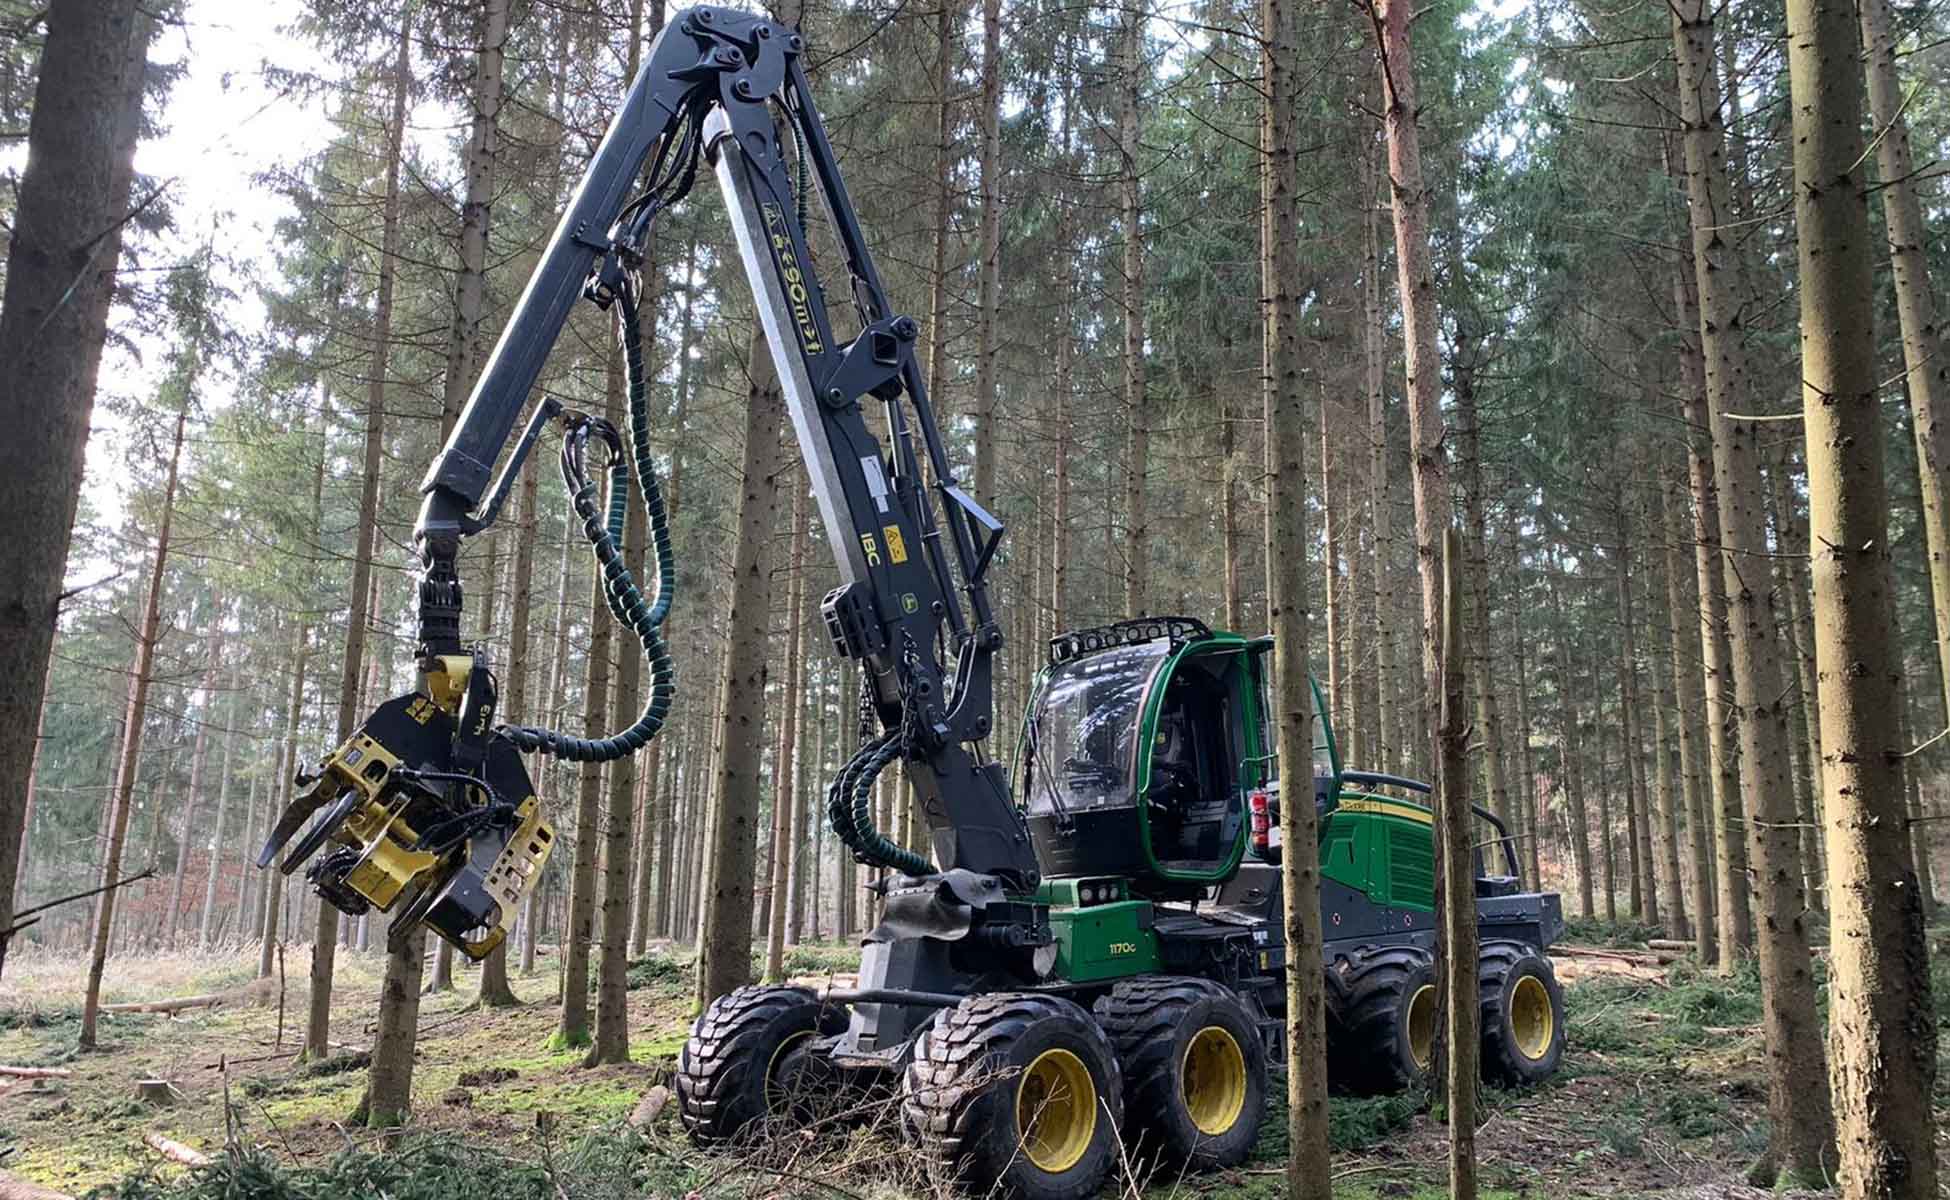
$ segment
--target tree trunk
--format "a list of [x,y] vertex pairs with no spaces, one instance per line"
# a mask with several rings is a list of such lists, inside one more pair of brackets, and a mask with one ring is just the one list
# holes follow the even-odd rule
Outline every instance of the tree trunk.
[[420,984],[425,951],[426,927],[421,923],[390,939],[366,1090],[351,1120],[371,1128],[394,1128],[406,1125],[410,1118]]
[[1621,713],[1620,730],[1625,760],[1622,772],[1627,788],[1627,818],[1631,908],[1633,915],[1656,927],[1660,922],[1656,888],[1651,884],[1652,867],[1646,823],[1647,791],[1641,750],[1635,621],[1632,605],[1632,566],[1629,528],[1622,496],[1618,496],[1616,563],[1617,612],[1620,624],[1618,671]]
[[1699,319],[1693,270],[1687,265],[1676,266],[1676,304],[1681,320],[1682,418],[1688,430],[1687,472],[1693,507],[1694,575],[1699,614],[1704,706],[1708,740],[1706,796],[1712,832],[1717,940],[1717,969],[1730,974],[1740,956],[1752,951],[1753,931],[1746,879],[1746,859],[1737,739],[1733,736],[1727,607],[1720,569],[1719,487],[1713,470],[1712,431],[1706,415],[1704,358],[1698,338]]
[[768,981],[781,981],[793,859],[797,856],[796,832],[803,819],[794,769],[797,733],[797,716],[805,686],[803,667],[802,623],[809,524],[806,478],[796,469],[787,467],[781,472],[793,491],[791,540],[786,610],[788,623],[779,738],[775,755],[773,848],[771,880],[773,900],[767,931],[765,977]]
[[[391,112],[388,127],[381,252],[373,321],[373,358],[368,385],[362,488],[348,623],[338,699],[337,728],[340,743],[351,736],[357,720],[358,682],[363,665],[367,621],[368,587],[378,543],[378,496],[382,463],[387,379],[391,348],[391,325],[402,234],[401,174],[408,102],[412,88],[411,58],[413,5],[402,6],[392,74]],[[303,1057],[321,1059],[330,1056],[330,1011],[338,912],[331,904],[320,903],[311,961],[309,1005]],[[459,411],[454,389],[465,388],[472,375],[472,360],[456,360],[450,346],[446,385],[448,400],[442,407],[442,437],[450,430]],[[469,284],[464,277],[460,285],[461,304],[468,304]],[[473,304],[478,313],[480,283],[472,283]],[[389,959],[386,990],[391,990],[393,964]],[[410,1025],[405,1032],[410,1043],[415,1031]]]
[[219,880],[225,845],[224,837],[228,815],[228,798],[232,781],[241,667],[240,663],[233,663],[226,694],[228,700],[224,717],[216,815],[211,827],[203,902],[199,916],[197,945],[199,953],[207,953],[211,945],[213,913],[216,907]]
[[1503,736],[1496,688],[1490,676],[1489,666],[1493,651],[1484,488],[1481,469],[1480,422],[1475,385],[1476,334],[1469,324],[1459,320],[1455,337],[1453,376],[1463,507],[1464,562],[1460,564],[1466,583],[1470,637],[1465,667],[1474,684],[1477,731],[1483,742],[1483,783],[1489,807],[1507,823],[1513,823],[1508,787],[1501,756]]
[[1700,776],[1701,757],[1698,736],[1703,689],[1692,651],[1698,649],[1698,633],[1689,631],[1686,614],[1700,612],[1693,560],[1685,553],[1685,519],[1678,481],[1664,475],[1659,488],[1659,503],[1665,527],[1665,598],[1673,680],[1673,722],[1679,726],[1679,783],[1684,794],[1691,851],[1687,860],[1693,883],[1693,937],[1701,964],[1718,961],[1718,904],[1712,871],[1712,822]]
[[715,811],[710,844],[710,877],[700,924],[699,1000],[703,1005],[749,982],[759,791],[758,765],[763,759],[771,583],[771,536],[775,521],[783,398],[763,334],[754,334],[749,352],[750,387],[745,425],[738,535],[734,555],[726,629],[730,632],[721,678],[718,758],[715,767]]
[[[1921,1200],[1938,1195],[1932,1103],[1936,1073],[1936,1024],[1917,1015],[1933,1011],[1923,912],[1911,864],[1900,745],[1889,742],[1898,720],[1900,660],[1890,629],[1893,598],[1873,316],[1872,258],[1863,166],[1862,78],[1852,5],[1831,0],[1788,0],[1788,29],[1802,342],[1803,411],[1809,482],[1816,649],[1831,890],[1831,1009],[1835,1129],[1795,1126],[1788,1161],[1804,1179],[1827,1164],[1833,1134],[1839,1132],[1841,1193],[1848,1200]],[[1784,1082],[1803,1090],[1815,1086],[1821,1066],[1818,1041]],[[1826,1120],[1826,1092],[1799,1104]],[[1817,1029],[1797,1027],[1783,1031],[1816,1038]]]
[[995,503],[996,443],[995,437],[998,340],[1001,300],[1002,158],[1000,140],[1002,75],[1000,0],[982,0],[983,35],[980,178],[981,194],[978,300],[978,351],[976,367],[975,430],[973,493],[985,506]]
[[[1307,415],[1302,392],[1301,357],[1302,281],[1298,253],[1298,155],[1301,53],[1295,0],[1260,0],[1263,76],[1268,83],[1261,120],[1264,153],[1259,164],[1262,209],[1261,270],[1263,360],[1269,367],[1262,381],[1268,451],[1275,469],[1268,480],[1270,628],[1273,635],[1277,749],[1283,762],[1311,762],[1315,716],[1308,655]],[[1284,932],[1287,948],[1287,1195],[1293,1200],[1329,1200],[1332,1192],[1325,1074],[1314,1066],[1326,1060],[1325,985],[1317,855],[1296,852],[1283,857]],[[1282,835],[1285,845],[1308,848],[1317,844],[1316,815],[1311,802],[1282,805]],[[1127,235],[1136,230],[1135,179],[1127,191]],[[1142,25],[1127,33],[1133,67]],[[1125,103],[1135,108],[1135,81]],[[1127,355],[1142,346],[1127,340]]]
[[[1451,520],[1443,418],[1439,406],[1441,383],[1434,279],[1429,247],[1428,200],[1421,169],[1415,80],[1409,37],[1410,4],[1405,0],[1376,0],[1372,10],[1383,63],[1384,115],[1405,348],[1415,519],[1415,541],[1422,600],[1422,696],[1440,695],[1442,584],[1439,558],[1442,533]],[[1417,735],[1431,757],[1437,756],[1432,709]]]
[[[571,875],[567,924],[562,949],[561,1021],[549,1044],[556,1049],[585,1046],[592,1042],[588,996],[591,948],[596,939],[597,881],[603,831],[602,801],[604,766],[599,762],[580,763],[574,855]],[[590,632],[587,651],[583,718],[584,736],[593,740],[607,735],[611,656],[615,625],[608,610],[601,571],[592,571],[589,594]]]
[[1776,1160],[1796,1182],[1822,1183],[1833,1150],[1834,1128],[1816,1007],[1787,759],[1786,714],[1782,704],[1780,649],[1771,607],[1756,423],[1734,418],[1751,403],[1746,348],[1731,246],[1725,235],[1730,219],[1711,17],[1702,0],[1676,0],[1673,11],[1698,293],[1726,589],[1732,614],[1730,639],[1749,835],[1756,940],[1761,969],[1764,1029],[1768,1051],[1769,1107]]
[[1374,768],[1386,773],[1400,765],[1402,745],[1388,746],[1401,722],[1398,700],[1398,676],[1393,621],[1389,613],[1392,534],[1392,510],[1388,493],[1388,450],[1384,373],[1381,266],[1374,193],[1374,165],[1372,155],[1362,155],[1365,241],[1363,350],[1370,452],[1368,474],[1369,502],[1372,513],[1372,632],[1376,649],[1379,752]]
[[[1670,936],[1683,940],[1691,935],[1683,891],[1684,879],[1680,864],[1679,837],[1680,796],[1676,761],[1678,716],[1675,699],[1670,689],[1669,652],[1661,644],[1666,626],[1656,620],[1648,625],[1648,655],[1654,730],[1654,775],[1647,792],[1648,821],[1652,832],[1652,860],[1658,907]],[[1665,600],[1664,569],[1661,557],[1649,554],[1646,561],[1650,569],[1648,612],[1653,611]]]
[[164,946],[174,947],[181,918],[185,878],[189,865],[189,849],[198,827],[196,817],[207,760],[208,742],[220,673],[223,641],[221,608],[212,614],[202,689],[204,702],[200,709],[184,808],[183,832],[178,840],[176,865],[163,930]]
[[1777,447],[1767,469],[1767,508],[1781,555],[1775,585],[1785,611],[1778,632],[1793,669],[1788,675],[1797,700],[1798,728],[1790,730],[1789,741],[1798,778],[1794,793],[1797,804],[1800,862],[1810,907],[1818,913],[1826,909],[1819,810],[1822,763],[1812,621],[1809,610],[1811,584],[1798,557],[1809,554],[1808,529],[1799,516],[1793,493],[1793,457],[1784,443]]
[[[465,152],[465,185],[459,242],[459,265],[455,282],[454,309],[449,334],[441,420],[443,435],[453,427],[473,385],[481,351],[487,257],[496,164],[499,151],[498,113],[503,99],[504,56],[508,40],[509,0],[480,0],[480,44],[476,55],[469,137]],[[413,6],[403,4],[397,102],[407,85],[406,39]]]
[[[1579,916],[1589,921],[1595,913],[1592,863],[1586,805],[1578,759],[1573,747],[1583,745],[1582,726],[1575,689],[1574,663],[1561,599],[1562,585],[1558,582],[1550,589],[1555,623],[1560,632],[1557,644],[1560,683],[1559,695],[1560,707],[1559,766],[1566,797],[1565,816],[1570,829],[1573,855],[1579,886]],[[1554,573],[1560,581],[1563,577],[1559,567]]]
[[[11,433],[0,441],[0,504],[14,532],[8,570],[0,574],[0,677],[11,682],[0,693],[0,929],[11,925],[28,789],[83,468],[103,343],[130,200],[148,46],[157,23],[130,0],[76,0],[47,8],[44,41],[9,237],[4,294],[0,300],[0,413]],[[0,970],[4,969],[8,939],[0,939]]]
[[958,22],[963,11],[962,0],[942,0],[936,12],[935,45],[937,55],[935,85],[936,142],[935,149],[929,316],[927,331],[929,340],[926,390],[937,412],[945,416],[952,412],[947,393],[947,370],[949,242],[953,231],[953,168],[956,158],[953,136]]
[[1950,369],[1927,269],[1928,234],[1914,186],[1914,169],[1896,63],[1896,38],[1891,21],[1889,0],[1860,0],[1861,40],[1866,50],[1868,94],[1876,128],[1875,151],[1904,356],[1906,386],[1917,453],[1919,485],[1933,605],[1936,658],[1945,710],[1950,713],[1950,410]]
[[[162,500],[156,549],[150,573],[132,672],[101,875],[102,887],[112,889],[122,877],[122,858],[134,785],[139,768],[145,721],[160,626],[161,594],[165,583],[181,456],[189,410],[187,399],[176,419]],[[91,954],[78,1041],[84,1050],[96,1047],[101,983],[112,927],[117,892],[105,889],[96,899]]]
[[1122,368],[1122,397],[1128,419],[1124,490],[1124,605],[1126,617],[1144,616],[1149,606],[1149,538],[1147,482],[1150,434],[1147,411],[1145,368],[1145,308],[1141,181],[1139,161],[1141,83],[1144,77],[1144,35],[1147,5],[1139,2],[1125,10],[1118,39],[1117,147],[1121,214],[1123,335]]
[[1469,797],[1467,754],[1469,726],[1465,664],[1469,656],[1462,644],[1464,616],[1463,549],[1454,527],[1443,531],[1444,615],[1440,724],[1441,772],[1436,804],[1436,839],[1440,938],[1437,967],[1446,1018],[1446,1116],[1449,1128],[1449,1194],[1452,1200],[1476,1200],[1475,1139],[1480,1046],[1478,944],[1473,865],[1473,819]]

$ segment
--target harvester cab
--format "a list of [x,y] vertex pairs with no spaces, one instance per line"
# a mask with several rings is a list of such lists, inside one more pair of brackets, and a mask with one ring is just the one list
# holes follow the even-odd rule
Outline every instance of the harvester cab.
[[[1019,744],[1019,787],[1044,878],[1121,877],[1139,896],[1158,901],[1190,901],[1231,880],[1249,859],[1278,863],[1279,770],[1266,686],[1272,639],[1216,632],[1191,617],[1163,617],[1125,621],[1059,636],[1050,643],[1049,661],[1033,692]],[[1325,701],[1315,684],[1316,724],[1311,776],[1317,809],[1323,818],[1339,804],[1343,771]]]

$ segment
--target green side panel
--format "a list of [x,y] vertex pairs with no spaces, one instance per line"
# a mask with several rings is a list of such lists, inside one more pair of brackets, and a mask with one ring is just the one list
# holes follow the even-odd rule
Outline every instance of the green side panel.
[[[1319,864],[1322,876],[1359,891],[1376,905],[1433,912],[1434,873],[1432,827],[1427,821],[1393,815],[1388,811],[1363,811],[1363,806],[1378,799],[1355,794],[1351,807],[1345,806],[1329,815],[1321,831]],[[1384,810],[1414,812],[1417,808],[1392,799],[1379,801]]]
[[1155,934],[1150,927],[1151,904],[1147,901],[1127,901],[1079,908],[1055,909],[1048,914],[1058,949],[1057,975],[1076,983],[1109,980],[1159,970],[1159,957]]
[[1351,814],[1336,813],[1328,815],[1321,828],[1319,863],[1322,877],[1368,895],[1370,899],[1380,901],[1373,886],[1375,881],[1370,859],[1372,819]]
[[1389,905],[1398,908],[1413,908],[1433,912],[1434,869],[1431,827],[1389,817],[1375,817],[1377,830],[1385,844],[1388,866],[1386,877]]

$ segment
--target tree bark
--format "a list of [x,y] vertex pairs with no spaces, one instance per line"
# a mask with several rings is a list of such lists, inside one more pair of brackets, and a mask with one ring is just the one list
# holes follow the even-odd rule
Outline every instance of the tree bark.
[[763,758],[771,585],[771,536],[775,520],[783,398],[763,333],[754,333],[748,358],[750,382],[744,436],[741,500],[726,627],[729,632],[720,687],[718,755],[714,770],[716,809],[710,836],[710,873],[700,924],[699,1001],[703,1005],[750,981],[750,946],[753,914],[752,883],[756,859],[759,777],[757,767]]
[[1490,677],[1489,666],[1493,651],[1484,484],[1482,479],[1480,421],[1475,384],[1478,337],[1472,325],[1458,316],[1452,372],[1463,505],[1463,560],[1461,564],[1468,600],[1467,627],[1471,634],[1464,667],[1474,684],[1477,731],[1482,740],[1482,780],[1489,807],[1507,823],[1514,824],[1501,753],[1503,734],[1496,689]]
[[422,923],[390,939],[366,1090],[353,1115],[353,1123],[373,1128],[393,1128],[405,1125],[410,1118],[420,988],[427,929]]
[[[4,291],[0,302],[0,414],[12,432],[0,442],[0,506],[16,531],[7,572],[0,573],[0,677],[12,682],[0,692],[0,929],[11,925],[30,777],[83,468],[108,313],[127,219],[149,41],[156,24],[131,0],[79,0],[48,7],[36,89],[10,230]],[[0,939],[1,971],[9,939]]]
[[163,941],[166,946],[174,947],[181,918],[185,878],[189,865],[189,849],[198,827],[197,812],[207,760],[208,742],[220,673],[223,641],[221,607],[212,613],[202,688],[204,702],[200,708],[184,808],[183,832],[178,840],[176,868],[173,877],[163,933]]
[[1123,316],[1122,397],[1128,419],[1124,488],[1125,539],[1121,549],[1124,560],[1124,607],[1127,618],[1145,615],[1149,602],[1149,538],[1147,481],[1150,437],[1144,360],[1145,308],[1141,178],[1139,165],[1140,105],[1143,74],[1146,4],[1139,2],[1125,10],[1118,39],[1117,147],[1122,246],[1122,298]]
[[1475,1142],[1480,1045],[1478,943],[1473,864],[1473,818],[1469,797],[1467,749],[1469,719],[1465,676],[1468,654],[1463,646],[1464,605],[1463,552],[1460,538],[1452,526],[1443,532],[1444,622],[1440,719],[1441,772],[1436,804],[1436,839],[1440,941],[1437,967],[1446,1018],[1446,1115],[1449,1128],[1449,1194],[1452,1200],[1475,1200],[1477,1193]]
[[792,527],[786,608],[788,629],[786,638],[779,739],[775,755],[773,848],[770,884],[773,896],[766,942],[765,978],[769,981],[783,980],[783,960],[793,863],[798,851],[797,830],[803,819],[799,810],[804,807],[796,785],[797,716],[805,686],[803,666],[802,622],[809,523],[806,480],[797,469],[787,467],[781,472],[793,490]]
[[226,693],[228,701],[224,717],[216,815],[211,826],[203,901],[199,916],[197,945],[199,953],[205,953],[210,949],[212,933],[212,915],[215,909],[224,851],[229,806],[228,799],[233,777],[234,748],[237,740],[238,696],[240,685],[241,663],[233,663]]
[[[465,155],[465,184],[459,241],[459,266],[455,280],[454,309],[449,334],[441,420],[443,435],[452,429],[471,390],[482,349],[482,323],[494,177],[499,150],[498,114],[503,100],[505,52],[508,40],[509,0],[480,0],[480,43],[475,59],[470,126]],[[402,5],[401,56],[398,67],[402,89],[407,78],[405,50],[413,5]]]
[[1797,1182],[1821,1183],[1834,1148],[1834,1128],[1815,999],[1791,788],[1787,773],[1787,722],[1782,697],[1778,623],[1772,615],[1756,423],[1735,419],[1751,402],[1743,321],[1727,229],[1729,210],[1711,15],[1703,0],[1675,0],[1673,14],[1702,339],[1723,551],[1723,580],[1731,611],[1730,645],[1738,716],[1757,946],[1761,969],[1764,1029],[1768,1050],[1769,1106],[1775,1154],[1780,1166]]
[[[1900,746],[1889,742],[1898,720],[1900,660],[1889,630],[1893,599],[1873,317],[1872,256],[1863,164],[1862,77],[1852,5],[1834,0],[1790,0],[1787,6],[1802,344],[1803,414],[1808,466],[1815,624],[1827,845],[1831,878],[1831,1031],[1835,1060],[1832,1082],[1836,1128],[1796,1128],[1788,1159],[1804,1179],[1826,1164],[1832,1136],[1839,1132],[1841,1192],[1849,1200],[1921,1200],[1938,1194],[1932,1103],[1936,1071],[1936,1023],[1917,1015],[1933,1011],[1923,912],[1911,861]],[[1818,1055],[1790,1077],[1795,1086],[1811,1087],[1821,1066]],[[1826,1119],[1828,1106],[1803,1098],[1802,1104]]]
[[[1405,348],[1415,520],[1415,541],[1422,600],[1422,696],[1440,695],[1442,584],[1439,558],[1442,533],[1451,520],[1444,426],[1439,404],[1441,386],[1435,289],[1428,234],[1428,197],[1423,180],[1417,119],[1418,105],[1409,30],[1409,0],[1374,0],[1371,10],[1383,65],[1384,119]],[[1417,736],[1432,759],[1439,759],[1433,719],[1424,722]]]
[[[1556,628],[1561,632],[1557,640],[1560,714],[1559,765],[1566,798],[1565,814],[1571,835],[1571,845],[1579,886],[1579,916],[1589,921],[1595,913],[1592,861],[1585,799],[1575,746],[1583,745],[1582,725],[1575,687],[1574,662],[1561,598],[1563,589],[1560,583],[1550,589]],[[1552,571],[1560,581],[1563,577],[1561,566]]]
[[156,548],[147,585],[142,621],[138,635],[111,807],[101,879],[104,888],[95,901],[91,953],[78,1040],[83,1049],[96,1047],[101,983],[108,950],[117,893],[112,887],[121,879],[121,865],[134,785],[139,769],[146,716],[160,626],[161,594],[165,583],[181,456],[189,410],[186,396],[183,409],[177,414],[163,493]]
[[1889,0],[1860,0],[1861,41],[1866,51],[1868,96],[1876,127],[1875,152],[1903,350],[1906,386],[1917,453],[1920,497],[1928,558],[1940,692],[1946,712],[1950,712],[1950,365],[1927,270],[1928,233],[1913,183],[1915,173],[1895,59],[1896,40],[1891,21]]
[[1753,928],[1746,881],[1745,825],[1738,758],[1739,744],[1734,736],[1726,596],[1722,586],[1718,487],[1713,466],[1713,433],[1707,417],[1704,358],[1698,337],[1699,320],[1694,273],[1689,266],[1677,264],[1675,293],[1681,323],[1682,417],[1688,430],[1687,471],[1693,509],[1694,580],[1699,612],[1702,685],[1707,733],[1707,793],[1712,837],[1717,938],[1717,968],[1723,975],[1732,972],[1739,957],[1753,950]]
[[1001,280],[1002,158],[1000,140],[1002,75],[1000,0],[982,0],[983,36],[980,175],[981,185],[978,302],[978,355],[976,363],[974,494],[984,505],[995,503],[998,328],[1001,304]]
[[[368,384],[362,487],[348,622],[337,709],[338,742],[350,737],[357,721],[358,686],[365,650],[369,582],[378,544],[378,505],[394,295],[402,235],[402,204],[400,184],[408,103],[412,89],[411,52],[413,5],[402,4],[391,79],[391,109],[387,131],[382,240],[373,324],[373,357]],[[309,1003],[303,1057],[321,1059],[330,1056],[330,1012],[338,913],[332,905],[320,902],[311,959]],[[459,371],[471,376],[471,364],[454,360],[450,350],[446,390],[451,398]],[[450,430],[459,409],[456,403],[443,406],[442,435]]]
[[1389,616],[1391,560],[1393,549],[1392,512],[1388,490],[1388,446],[1384,378],[1384,341],[1380,249],[1373,195],[1375,170],[1372,153],[1362,155],[1365,249],[1363,346],[1369,439],[1369,502],[1372,513],[1372,635],[1376,646],[1377,708],[1380,753],[1376,759],[1376,769],[1386,772],[1400,765],[1402,746],[1388,747],[1401,723],[1397,691],[1399,674],[1394,635],[1395,621]]
[[[1275,468],[1268,481],[1270,624],[1274,639],[1274,684],[1277,749],[1283,763],[1311,762],[1315,715],[1309,672],[1307,420],[1301,373],[1302,278],[1298,257],[1299,203],[1298,153],[1301,55],[1296,0],[1260,0],[1263,76],[1267,85],[1261,121],[1264,154],[1260,159],[1261,233],[1262,357],[1268,368],[1262,383],[1268,453]],[[1286,1193],[1291,1200],[1330,1200],[1332,1191],[1325,1073],[1316,1066],[1326,1061],[1325,984],[1317,855],[1295,851],[1283,858],[1284,932],[1287,948],[1287,1133]],[[1283,844],[1299,848],[1318,844],[1314,805],[1294,802],[1281,806]],[[1128,232],[1135,230],[1135,181],[1127,196]],[[1128,32],[1133,65],[1141,27]],[[1142,346],[1126,341],[1127,354]]]
[[1619,727],[1625,762],[1621,764],[1627,789],[1627,823],[1631,912],[1655,927],[1659,922],[1656,889],[1650,885],[1651,865],[1645,818],[1647,792],[1641,751],[1635,622],[1632,604],[1632,567],[1629,525],[1621,492],[1617,509],[1616,582],[1617,611],[1620,627],[1617,665],[1621,714]]

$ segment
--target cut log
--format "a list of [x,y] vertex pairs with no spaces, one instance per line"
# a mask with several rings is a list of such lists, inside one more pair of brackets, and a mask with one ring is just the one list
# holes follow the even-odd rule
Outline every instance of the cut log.
[[222,1005],[248,1003],[267,996],[276,990],[276,981],[266,978],[223,992],[162,1000],[103,1005],[102,1011],[110,1013],[162,1013],[173,1014],[189,1009],[218,1007]]
[[212,1161],[210,1157],[188,1146],[152,1132],[144,1136],[144,1143],[167,1159],[186,1166],[197,1167],[208,1166]]
[[1666,939],[1648,939],[1646,945],[1649,950],[1656,951],[1673,951],[1689,953],[1693,952],[1696,944],[1690,940]]
[[670,1099],[670,1092],[664,1085],[657,1085],[649,1090],[634,1109],[629,1119],[629,1123],[632,1127],[643,1128],[653,1125]]
[[68,1195],[16,1177],[4,1171],[0,1171],[0,1200],[72,1200]]
[[0,1065],[0,1075],[26,1079],[59,1078],[72,1076],[72,1070],[65,1068],[48,1068],[24,1067]]

